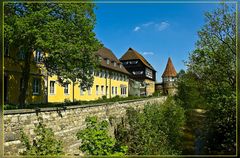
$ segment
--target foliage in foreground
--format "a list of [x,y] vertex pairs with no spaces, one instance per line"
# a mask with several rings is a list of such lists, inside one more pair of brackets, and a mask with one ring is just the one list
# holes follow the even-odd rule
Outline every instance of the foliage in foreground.
[[47,125],[43,124],[43,121],[41,117],[38,118],[39,123],[36,126],[34,130],[36,136],[33,141],[32,144],[26,134],[21,129],[21,142],[23,142],[23,144],[26,150],[22,153],[21,152],[22,155],[41,156],[51,156],[62,155],[64,154],[63,149],[62,142],[54,137],[54,134],[51,128],[46,128],[46,126]]
[[82,140],[81,144],[82,143],[79,149],[84,152],[88,155],[99,155],[118,156],[125,155],[127,151],[127,147],[125,146],[117,146],[116,144],[116,140],[108,135],[108,123],[106,120],[99,122],[97,118],[98,117],[87,117],[86,120],[87,125],[86,129],[82,130],[80,130],[77,134],[77,138]]
[[183,108],[175,104],[174,100],[172,98],[168,98],[165,103],[161,104],[157,103],[151,104],[146,104],[143,111],[136,110],[130,107],[127,111],[125,120],[122,123],[118,124],[117,128],[115,132],[115,136],[117,140],[120,145],[127,145],[129,149],[128,152],[129,155],[166,155],[181,154],[181,150],[182,128],[185,121],[184,112]]
[[204,147],[205,147],[201,154],[236,154],[236,31],[236,20],[234,8],[231,8],[226,5],[222,5],[221,7],[212,12],[207,12],[205,15],[206,22],[202,29],[198,32],[199,38],[196,44],[196,48],[194,52],[190,54],[189,60],[187,63],[188,69],[186,74],[182,78],[180,84],[178,97],[186,108],[190,108],[198,106],[207,109],[205,123],[204,122],[205,133],[203,133]]

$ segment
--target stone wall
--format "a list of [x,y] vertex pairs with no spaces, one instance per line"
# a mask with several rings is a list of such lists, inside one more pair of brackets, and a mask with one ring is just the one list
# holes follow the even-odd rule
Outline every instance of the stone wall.
[[110,103],[90,105],[72,106],[68,106],[66,109],[62,108],[42,108],[37,113],[35,109],[7,110],[4,111],[4,137],[5,141],[4,146],[4,155],[19,155],[19,152],[23,151],[23,147],[20,140],[20,129],[22,128],[29,137],[34,138],[34,125],[38,123],[37,118],[39,116],[43,117],[43,122],[49,127],[53,129],[56,137],[57,138],[63,141],[64,149],[65,153],[69,155],[77,155],[81,154],[79,150],[80,141],[76,139],[76,134],[79,129],[83,129],[85,126],[85,117],[90,116],[96,115],[101,119],[108,119],[109,117],[113,117],[120,118],[124,116],[126,111],[126,107],[143,108],[146,103],[151,102],[149,103],[158,102],[163,102],[167,97],[163,97],[159,98],[152,98],[139,100],[118,102],[114,103]]

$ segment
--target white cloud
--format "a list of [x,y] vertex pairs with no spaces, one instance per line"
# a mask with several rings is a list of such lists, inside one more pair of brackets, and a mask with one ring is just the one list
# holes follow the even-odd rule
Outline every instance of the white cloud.
[[133,31],[136,32],[140,30],[141,28],[138,26],[136,26]]
[[158,24],[155,24],[155,28],[156,27],[158,31],[162,31],[168,28],[170,25],[168,22],[162,22]]
[[152,52],[144,52],[141,54],[146,55],[154,55],[154,53]]
[[146,23],[145,23],[135,27],[133,30],[134,32],[138,32],[140,30],[144,30],[148,28],[151,28],[156,30],[157,31],[162,31],[168,28],[170,25],[167,21],[163,21],[159,23],[151,21]]
[[154,24],[154,22],[149,22],[141,25],[144,27],[147,27]]

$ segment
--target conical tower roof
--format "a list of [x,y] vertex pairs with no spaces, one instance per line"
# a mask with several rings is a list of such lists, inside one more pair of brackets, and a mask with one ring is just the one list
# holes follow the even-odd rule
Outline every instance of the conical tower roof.
[[169,56],[168,60],[165,70],[162,76],[163,77],[176,77],[177,75],[177,73],[173,65],[171,58]]

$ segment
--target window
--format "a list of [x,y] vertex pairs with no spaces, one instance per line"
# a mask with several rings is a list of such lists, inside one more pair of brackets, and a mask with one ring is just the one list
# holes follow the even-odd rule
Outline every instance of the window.
[[112,85],[112,96],[114,93],[114,87]]
[[100,69],[99,73],[99,77],[102,77],[102,73]]
[[33,95],[39,95],[40,93],[40,79],[38,78],[33,78],[33,84],[32,89],[33,87],[32,91],[33,89]]
[[42,61],[43,54],[41,50],[36,50],[35,53],[34,60],[37,64],[38,63]]
[[106,71],[102,70],[102,77],[105,78],[105,72]]
[[103,57],[99,56],[99,60],[101,63],[102,59],[102,58]]
[[101,92],[103,96],[104,94],[104,86],[102,84],[101,88]]
[[122,64],[120,64],[120,68],[122,68]]
[[117,87],[115,87],[115,95],[117,95]]
[[152,78],[153,78],[153,75],[152,70],[148,69],[146,69],[146,73],[145,71],[147,77]]
[[80,95],[84,95],[84,91],[82,87],[80,87]]
[[23,49],[20,49],[19,54],[19,58],[20,60],[24,60],[25,58],[25,53]]
[[69,94],[69,85],[70,84],[66,83],[64,85],[64,94]]
[[113,62],[114,66],[115,68],[116,66],[116,62]]
[[121,95],[126,95],[127,93],[127,87],[121,87]]
[[132,74],[135,75],[142,75],[143,73],[143,71],[133,71]]
[[50,81],[50,94],[55,94],[55,81]]
[[107,64],[110,64],[110,60],[108,59],[106,60]]
[[106,77],[109,78],[110,74],[109,76],[109,72],[110,71],[106,70]]
[[97,84],[96,87],[96,95],[98,95],[99,86]]
[[88,95],[91,95],[91,87],[86,88],[88,89]]
[[108,86],[106,86],[106,95],[108,95]]

